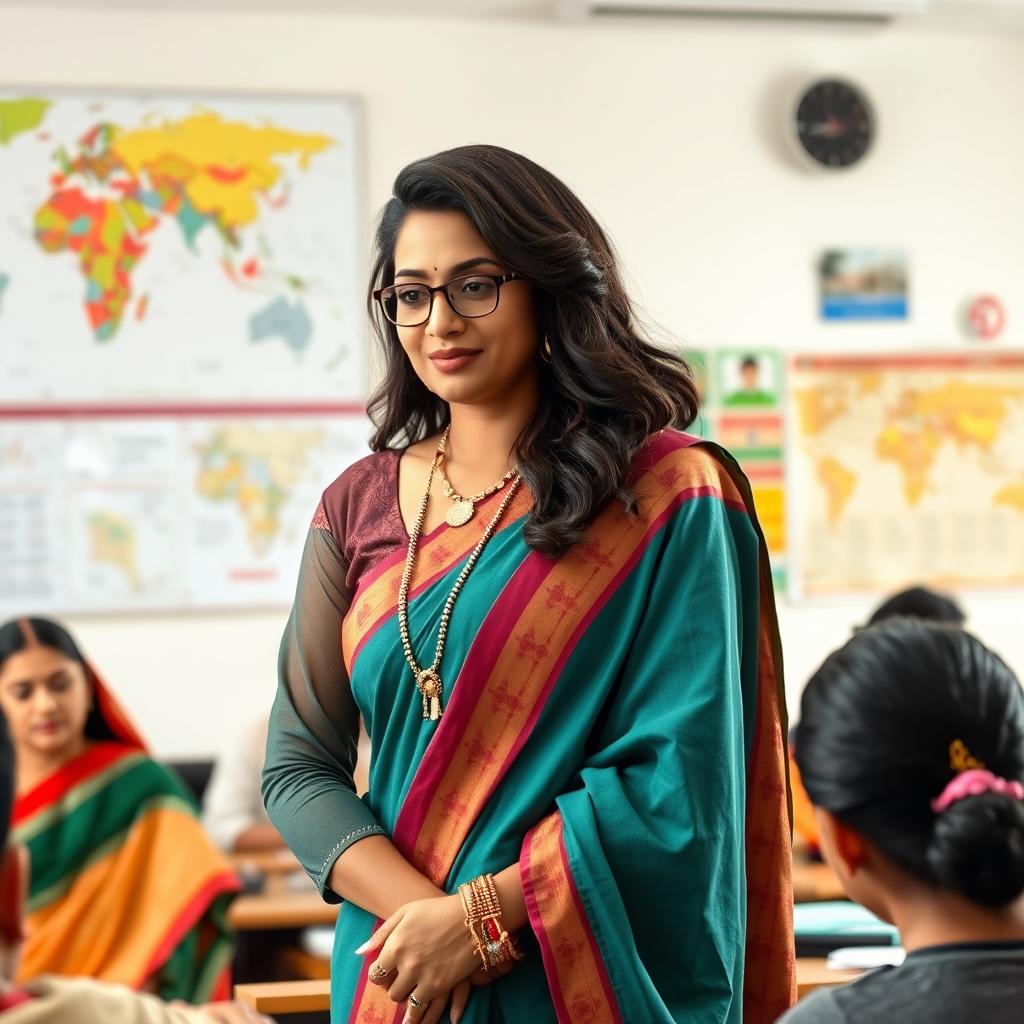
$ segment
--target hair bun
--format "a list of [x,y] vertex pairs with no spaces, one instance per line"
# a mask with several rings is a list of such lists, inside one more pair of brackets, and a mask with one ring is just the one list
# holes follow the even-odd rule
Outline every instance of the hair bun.
[[940,886],[961,894],[977,904],[999,908],[1011,902],[1024,891],[1024,803],[1010,796],[991,792],[959,799],[936,818],[927,853],[928,864]]

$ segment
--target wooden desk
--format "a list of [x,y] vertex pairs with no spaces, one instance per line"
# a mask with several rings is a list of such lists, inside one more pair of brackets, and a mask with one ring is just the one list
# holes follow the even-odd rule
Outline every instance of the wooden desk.
[[268,876],[285,875],[300,871],[301,868],[295,856],[287,848],[278,850],[256,851],[231,854],[229,858],[234,868],[241,873]]
[[[330,1006],[330,979],[243,985],[235,987],[235,998],[262,1013],[272,1015],[277,1014],[311,1012],[328,1010]],[[859,977],[862,971],[840,971],[828,969],[826,959],[802,958],[797,960],[797,986],[799,999],[820,988],[845,984]]]
[[326,904],[313,888],[307,891],[278,891],[262,894],[242,895],[233,901],[228,912],[228,921],[231,927],[238,931],[270,930],[288,928],[302,928],[317,925],[332,925],[335,921],[341,905]]
[[794,901],[798,903],[830,901],[847,899],[837,877],[831,868],[823,862],[809,862],[793,861],[793,872]]
[[797,958],[797,979],[798,1001],[817,989],[843,985],[860,977],[863,972],[858,970],[834,970],[827,967],[827,960],[823,958]]
[[330,981],[320,980],[239,985],[234,988],[235,999],[261,1013],[271,1015],[325,1011],[330,1010]]

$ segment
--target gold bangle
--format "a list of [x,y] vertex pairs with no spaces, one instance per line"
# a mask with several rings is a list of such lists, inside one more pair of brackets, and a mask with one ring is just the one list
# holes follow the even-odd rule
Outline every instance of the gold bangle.
[[459,891],[465,913],[465,922],[474,944],[474,951],[480,959],[485,971],[504,963],[521,960],[523,956],[515,942],[504,927],[500,902],[493,876],[486,873],[460,886]]
[[470,934],[474,948],[474,953],[480,958],[482,970],[489,973],[490,964],[485,945],[478,934],[475,926],[479,917],[476,902],[476,897],[471,882],[459,886],[459,892],[465,914],[465,924]]

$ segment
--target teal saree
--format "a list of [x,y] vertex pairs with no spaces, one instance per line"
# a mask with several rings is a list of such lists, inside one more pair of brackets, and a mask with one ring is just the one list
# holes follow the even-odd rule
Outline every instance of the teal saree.
[[[493,985],[473,991],[466,1024],[509,1022],[771,1022],[792,1003],[795,990],[781,663],[767,560],[746,481],[728,454],[686,435],[667,430],[651,440],[638,458],[631,483],[641,502],[638,516],[610,504],[591,525],[584,540],[556,561],[529,549],[521,534],[530,496],[518,495],[465,585],[452,617],[443,664],[448,700],[440,722],[426,722],[398,640],[395,601],[406,550],[399,544],[335,588],[341,635],[340,684],[364,718],[373,748],[369,792],[360,803],[351,792],[350,725],[339,742],[326,738],[327,711],[308,730],[311,685],[295,676],[297,632],[308,610],[298,601],[282,652],[283,675],[271,727],[265,783],[268,810],[323,891],[335,857],[365,834],[385,833],[411,863],[449,893],[476,875],[518,864],[530,918],[530,933],[519,936],[527,959]],[[441,527],[421,541],[409,606],[411,643],[421,661],[432,651],[442,607],[494,504],[488,503],[466,528]],[[339,914],[332,965],[332,1022],[400,1023],[402,1010],[366,980],[367,963],[352,954],[377,924],[362,908],[346,903]],[[328,512],[329,496],[312,530],[331,534],[343,572],[358,563],[358,540],[344,534],[345,509]],[[302,766],[299,743],[319,761],[305,783],[293,773]]]

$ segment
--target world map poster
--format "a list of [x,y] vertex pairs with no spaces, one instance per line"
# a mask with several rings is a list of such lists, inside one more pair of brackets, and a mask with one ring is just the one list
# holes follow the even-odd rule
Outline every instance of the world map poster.
[[367,448],[364,247],[360,106],[347,97],[188,96],[184,94],[36,90],[0,93],[0,517],[0,610],[8,613],[284,606],[290,602],[306,530],[322,489]]
[[312,414],[246,418],[165,416],[0,419],[0,615],[15,616],[29,613],[154,611],[175,609],[286,607],[292,600],[305,537],[324,487],[366,452],[370,426],[364,416],[328,417]]
[[883,592],[919,582],[958,588],[1016,587],[1024,584],[1024,353],[1005,352],[989,354],[917,354],[882,356],[794,356],[790,363],[792,442],[787,450],[790,527],[789,576],[793,595],[812,597],[866,591]]
[[176,96],[84,95],[70,94],[0,96],[0,396],[3,403],[237,400],[281,401],[362,399],[366,377],[357,107],[347,99],[194,99]]

